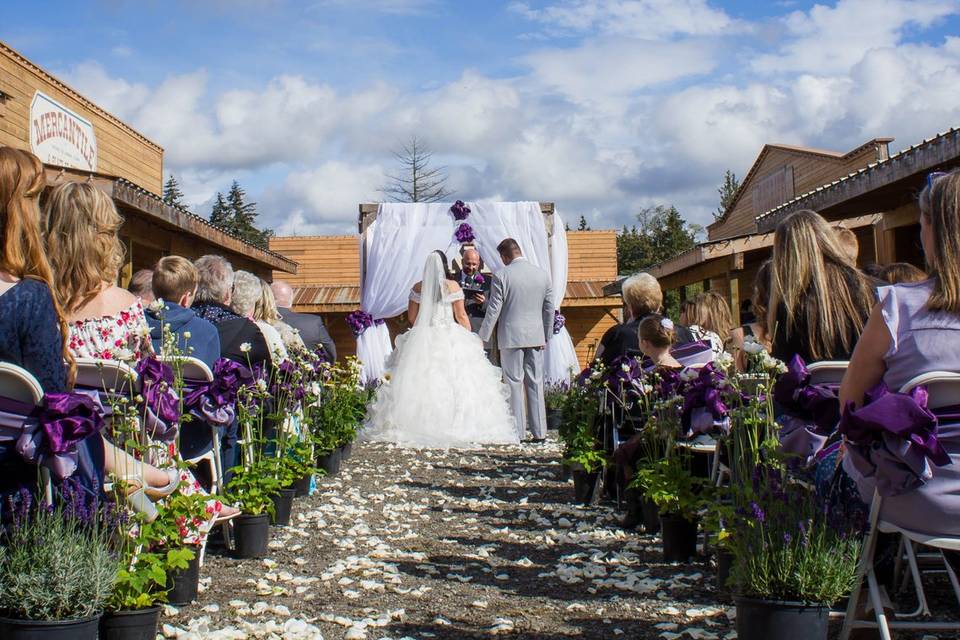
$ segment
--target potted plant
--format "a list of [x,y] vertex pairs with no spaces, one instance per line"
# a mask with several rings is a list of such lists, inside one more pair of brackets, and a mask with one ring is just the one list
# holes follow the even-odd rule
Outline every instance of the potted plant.
[[569,384],[565,383],[547,385],[544,392],[547,426],[548,430],[553,430],[558,431],[562,420],[562,414],[564,402],[569,388]]
[[266,458],[246,466],[234,467],[234,475],[227,488],[229,499],[244,513],[235,519],[233,524],[235,552],[238,558],[255,558],[262,557],[266,554],[269,537],[270,518],[275,509],[273,497],[281,488],[279,480],[275,477],[272,463]]
[[774,638],[789,640],[821,640],[827,637],[830,606],[848,594],[854,585],[856,569],[861,547],[860,537],[851,528],[851,523],[840,518],[831,519],[829,511],[817,508],[814,496],[802,485],[786,481],[782,465],[771,464],[757,466],[751,482],[740,487],[738,517],[732,524],[731,547],[735,555],[731,575],[735,590],[738,639],[747,640]]
[[135,545],[129,545],[129,554],[122,554],[123,564],[118,572],[113,591],[99,625],[99,640],[152,640],[156,638],[162,603],[167,601],[168,578],[174,571],[187,569],[197,555],[189,548],[160,549],[153,551],[135,551],[148,541],[139,535]]
[[569,466],[574,482],[575,501],[588,505],[593,501],[601,470],[606,465],[606,455],[598,438],[598,422],[600,418],[600,387],[602,383],[602,369],[597,365],[584,371],[564,397],[562,408],[562,419],[558,434],[563,446],[563,463]]
[[699,510],[707,497],[706,492],[710,485],[706,479],[694,476],[690,470],[688,457],[679,451],[674,451],[662,459],[648,462],[639,467],[634,481],[657,507],[660,518],[664,560],[668,562],[684,562],[696,555],[696,547],[699,516]]
[[97,639],[99,619],[110,597],[119,568],[117,560],[109,548],[107,532],[97,521],[97,513],[85,520],[67,513],[60,507],[50,510],[44,507],[31,509],[31,497],[24,495],[12,526],[8,528],[4,545],[0,547],[0,636],[6,640],[26,640],[42,637],[46,640],[93,640]]

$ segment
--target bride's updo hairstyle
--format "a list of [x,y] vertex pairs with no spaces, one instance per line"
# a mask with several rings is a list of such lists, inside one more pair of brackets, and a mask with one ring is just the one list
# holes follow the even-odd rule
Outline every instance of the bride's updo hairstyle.
[[675,329],[674,324],[670,318],[657,314],[652,314],[644,318],[640,323],[638,329],[638,336],[640,340],[645,340],[655,347],[660,348],[670,347],[673,343],[675,339]]
[[435,250],[433,253],[437,254],[440,257],[446,279],[450,280],[454,280],[454,274],[450,268],[448,259],[445,253],[441,250]]

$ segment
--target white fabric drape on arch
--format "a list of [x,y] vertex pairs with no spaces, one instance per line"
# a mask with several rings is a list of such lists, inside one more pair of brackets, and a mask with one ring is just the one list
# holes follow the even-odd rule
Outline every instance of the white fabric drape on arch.
[[[567,383],[580,371],[579,363],[574,345],[565,325],[551,340],[545,354],[545,382],[550,383]],[[553,300],[556,309],[561,309],[565,295],[568,273],[568,245],[565,225],[556,208],[553,215],[553,234],[551,238],[551,268]]]
[[[380,205],[377,217],[366,231],[361,300],[361,308],[377,319],[393,318],[406,310],[410,288],[421,279],[425,258],[430,251],[441,249],[452,259],[460,249],[453,232],[462,223],[454,219],[450,210],[451,203],[386,203]],[[562,234],[562,247],[554,241],[555,255],[551,259],[543,216],[538,202],[492,203],[468,202],[471,213],[465,222],[473,228],[477,247],[485,263],[494,271],[504,267],[495,248],[502,239],[511,237],[517,240],[524,254],[532,263],[551,272],[554,282],[563,283],[555,294],[555,302],[562,300],[567,268],[566,236],[561,221],[557,221]],[[364,381],[382,378],[386,360],[392,350],[387,326],[379,325],[367,329],[358,339],[357,354],[363,365]],[[569,335],[564,331],[548,343],[546,358],[564,371],[569,367],[578,368]],[[554,354],[558,337],[562,337],[559,357]],[[568,362],[572,352],[574,361]]]

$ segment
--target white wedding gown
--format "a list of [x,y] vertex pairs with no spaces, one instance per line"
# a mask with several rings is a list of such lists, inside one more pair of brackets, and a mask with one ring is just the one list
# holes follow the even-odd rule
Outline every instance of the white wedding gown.
[[421,304],[414,327],[396,338],[396,348],[387,361],[385,379],[377,391],[360,437],[366,440],[391,442],[416,448],[459,448],[479,444],[498,444],[519,443],[519,436],[508,403],[509,392],[501,380],[501,372],[488,361],[479,337],[455,322],[452,303],[463,298],[463,291],[449,292],[439,256],[432,253],[427,260],[420,294],[411,293],[411,298]]

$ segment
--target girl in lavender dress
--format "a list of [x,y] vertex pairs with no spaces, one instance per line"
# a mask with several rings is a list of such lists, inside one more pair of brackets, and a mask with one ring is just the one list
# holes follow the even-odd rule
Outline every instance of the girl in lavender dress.
[[[841,407],[850,401],[860,408],[867,391],[881,381],[892,391],[897,391],[907,382],[920,374],[936,371],[960,372],[960,170],[946,174],[931,174],[926,187],[919,196],[921,238],[930,278],[926,281],[881,287],[878,292],[880,301],[875,307],[854,352],[840,390]],[[910,492],[884,498],[882,518],[910,529],[937,534],[960,535],[960,425],[940,424],[938,438],[951,458],[952,464],[933,468],[933,478]],[[873,483],[856,473],[846,455],[843,467],[856,483],[864,500],[869,501],[873,493]]]

